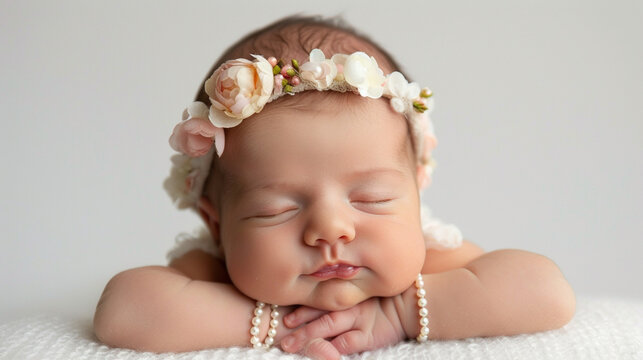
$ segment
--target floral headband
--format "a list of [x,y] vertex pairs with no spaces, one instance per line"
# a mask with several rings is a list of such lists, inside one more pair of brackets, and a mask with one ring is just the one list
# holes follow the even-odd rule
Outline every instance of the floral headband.
[[409,83],[401,73],[396,71],[385,76],[374,58],[360,51],[349,54],[335,54],[328,60],[320,49],[315,49],[310,52],[309,61],[300,65],[296,59],[287,64],[273,57],[267,59],[259,55],[253,55],[254,61],[242,58],[227,61],[220,66],[205,83],[205,90],[212,104],[209,108],[203,102],[192,102],[183,113],[182,121],[175,127],[170,139],[171,147],[182,154],[172,156],[173,165],[170,176],[164,183],[165,188],[179,208],[195,207],[203,189],[214,153],[221,157],[225,147],[225,129],[237,126],[245,119],[261,111],[266,104],[287,94],[291,95],[308,90],[350,92],[374,99],[385,97],[390,99],[391,106],[396,112],[404,115],[409,125],[418,164],[426,173],[426,181],[422,186],[428,185],[435,163],[430,155],[437,143],[428,113],[432,108],[432,92],[427,88],[421,89],[417,83]]

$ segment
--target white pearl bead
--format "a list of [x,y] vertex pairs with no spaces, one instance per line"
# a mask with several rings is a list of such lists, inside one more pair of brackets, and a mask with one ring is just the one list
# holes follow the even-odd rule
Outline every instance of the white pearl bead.
[[270,328],[268,331],[268,336],[271,338],[275,336],[276,334],[276,330],[274,328]]
[[256,304],[257,307],[263,308],[265,305],[263,302],[257,301]]
[[274,343],[274,339],[273,337],[269,337],[267,338],[266,338],[264,342],[266,346],[269,346],[273,344]]
[[425,307],[427,304],[427,300],[424,298],[419,298],[417,304],[421,307]]
[[421,331],[420,329],[420,334],[424,335],[428,335],[429,333],[429,328],[425,326],[422,326]]
[[422,288],[421,288],[417,290],[416,295],[419,297],[424,297],[426,295],[426,291]]
[[260,308],[256,308],[254,311],[254,315],[257,316],[261,316],[263,314],[263,310]]
[[252,328],[251,326],[250,333],[251,335],[255,336],[259,334],[260,330],[257,326],[253,326]]
[[274,319],[275,319],[281,314],[278,311],[274,310],[272,311],[270,316]]
[[252,320],[252,324],[256,326],[259,326],[261,323],[261,319],[257,317],[254,317]]
[[422,317],[424,317],[428,315],[428,310],[425,308],[421,308],[419,311],[419,315]]
[[274,310],[278,308],[278,305],[273,304],[272,306],[271,304],[271,309]]
[[277,327],[279,323],[277,319],[274,319],[270,321],[270,327],[276,328]]
[[250,343],[254,345],[255,345],[259,342],[259,338],[256,336],[252,336],[250,339]]
[[428,336],[424,335],[420,335],[417,337],[417,341],[420,342],[426,342],[428,338]]
[[257,344],[253,344],[253,346],[255,349],[259,349],[263,348],[263,345],[260,343],[255,343]]
[[426,326],[430,323],[429,322],[428,318],[424,317],[423,316],[420,320],[420,325],[425,326]]

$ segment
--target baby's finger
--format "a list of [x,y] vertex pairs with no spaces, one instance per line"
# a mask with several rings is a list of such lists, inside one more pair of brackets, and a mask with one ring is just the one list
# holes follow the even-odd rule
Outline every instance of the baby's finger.
[[341,312],[333,312],[322,315],[319,319],[313,321],[296,330],[291,334],[281,340],[281,345],[282,349],[288,352],[295,353],[300,351],[310,342],[314,339],[320,338],[322,339],[336,336],[352,329],[355,320],[350,311],[343,311]]
[[317,309],[305,306],[301,306],[295,310],[291,313],[287,315],[283,318],[284,325],[289,328],[295,328],[302,324],[309,322],[318,318],[328,312],[326,311]]
[[328,341],[323,339],[318,338],[310,341],[305,347],[302,355],[309,357],[313,359],[334,360],[340,360],[341,355],[335,347]]
[[341,354],[350,354],[371,350],[370,345],[370,340],[367,334],[360,330],[352,330],[338,336],[331,341],[331,343],[337,350]]

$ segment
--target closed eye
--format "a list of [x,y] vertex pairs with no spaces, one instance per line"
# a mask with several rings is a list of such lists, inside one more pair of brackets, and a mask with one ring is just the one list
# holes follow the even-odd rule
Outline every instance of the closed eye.
[[395,210],[395,205],[397,197],[391,196],[363,195],[361,196],[355,196],[351,201],[352,206],[357,210],[368,214],[379,215],[387,215],[392,214]]
[[394,199],[390,198],[386,198],[384,199],[364,200],[355,200],[351,201],[354,203],[365,204],[384,204],[392,201]]
[[271,213],[260,214],[248,217],[248,219],[261,219],[268,220],[278,218],[287,215],[299,209],[295,208],[289,208],[291,209],[286,209],[282,211],[278,211]]

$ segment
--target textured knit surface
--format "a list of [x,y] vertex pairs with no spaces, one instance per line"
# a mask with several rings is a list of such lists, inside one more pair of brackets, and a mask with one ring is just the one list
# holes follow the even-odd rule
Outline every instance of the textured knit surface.
[[[388,348],[345,357],[345,359],[579,359],[617,359],[622,360],[643,359],[643,302],[631,300],[582,298],[578,301],[576,315],[572,321],[562,329],[534,334],[508,337],[477,338],[455,341],[431,341],[422,345],[409,341]],[[246,348],[226,348],[185,353],[146,353],[123,349],[110,348],[97,342],[92,332],[91,319],[73,320],[52,316],[40,315],[0,325],[0,359],[114,359],[161,360],[190,359],[194,360],[229,359],[305,359],[300,356],[286,354],[276,349],[265,351]]]

